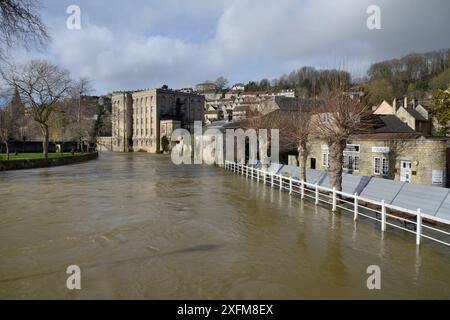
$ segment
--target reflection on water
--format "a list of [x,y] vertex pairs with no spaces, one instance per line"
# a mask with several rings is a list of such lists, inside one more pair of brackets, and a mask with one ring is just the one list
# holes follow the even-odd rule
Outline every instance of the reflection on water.
[[[369,223],[354,223],[351,215],[332,214],[326,209],[288,195],[218,168],[205,166],[173,166],[167,156],[143,154],[102,154],[98,161],[63,167],[0,173],[0,298],[86,298],[209,299],[259,299],[356,298],[450,298],[450,251],[442,246],[427,243],[418,251],[411,236],[400,231],[390,231],[382,237],[379,226]],[[66,290],[66,267],[73,264],[80,265],[82,272],[82,291]],[[380,265],[382,273],[382,291],[369,291],[366,286],[368,265]]]

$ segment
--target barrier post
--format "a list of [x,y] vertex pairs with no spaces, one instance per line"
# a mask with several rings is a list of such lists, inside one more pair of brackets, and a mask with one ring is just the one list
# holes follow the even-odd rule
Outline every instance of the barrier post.
[[385,200],[382,200],[381,211],[382,217],[381,228],[383,232],[386,231],[386,213]]
[[416,234],[416,245],[418,245],[419,246],[421,242],[422,226],[422,221],[421,210],[420,207],[417,211],[417,217]]
[[274,174],[272,174],[271,177],[271,186],[273,189],[274,185]]
[[302,181],[301,184],[301,199],[304,199],[305,193],[304,185],[304,181]]
[[289,182],[289,194],[292,194],[293,186],[292,177],[290,177]]
[[337,199],[336,193],[336,189],[337,188],[333,187],[333,192],[332,207],[332,211],[335,212],[336,210],[336,201],[337,203],[336,197]]
[[318,184],[316,184],[315,187],[315,203],[316,205],[319,204],[319,191]]
[[358,217],[358,193],[355,193],[354,196],[354,221],[357,221]]

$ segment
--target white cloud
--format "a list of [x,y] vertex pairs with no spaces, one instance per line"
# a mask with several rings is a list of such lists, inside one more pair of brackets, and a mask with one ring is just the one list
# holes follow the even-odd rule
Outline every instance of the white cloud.
[[195,0],[134,1],[132,5],[119,1],[78,1],[82,11],[82,31],[72,31],[64,28],[66,16],[64,7],[72,1],[46,0],[45,16],[52,29],[53,41],[48,56],[68,69],[76,76],[88,76],[93,80],[99,92],[111,90],[161,86],[165,83],[172,87],[191,86],[197,82],[223,75],[234,81],[244,81],[276,76],[304,65],[313,65],[317,67],[338,67],[344,62],[354,73],[362,73],[373,61],[402,55],[412,51],[425,51],[449,47],[450,3],[445,0],[422,1],[418,0],[376,0],[382,11],[382,31],[369,31],[366,27],[366,7],[374,1],[364,0],[232,0],[211,1]]

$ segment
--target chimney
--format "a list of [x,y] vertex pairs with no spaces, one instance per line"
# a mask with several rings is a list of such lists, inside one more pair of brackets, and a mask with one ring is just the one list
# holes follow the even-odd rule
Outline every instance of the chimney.
[[413,108],[415,109],[418,105],[418,100],[417,99],[413,99]]
[[398,99],[394,98],[393,103],[393,111],[395,115],[397,112],[397,100]]
[[404,108],[406,109],[408,106],[408,99],[406,95],[404,98]]

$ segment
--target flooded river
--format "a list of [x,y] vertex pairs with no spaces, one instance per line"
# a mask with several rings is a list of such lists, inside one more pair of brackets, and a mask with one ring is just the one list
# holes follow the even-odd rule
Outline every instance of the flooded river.
[[[351,215],[331,214],[327,208],[317,207],[311,202],[301,200],[216,167],[204,166],[173,166],[168,156],[141,154],[101,154],[99,160],[70,166],[0,173],[0,298],[107,299],[298,299],[322,298],[343,299],[415,298],[436,299],[450,298],[450,251],[441,245],[426,243],[417,251],[413,236],[400,231],[391,231],[382,235],[379,226],[369,222],[353,222]],[[66,267],[77,264],[81,269],[81,290],[70,291],[66,287]],[[367,267],[376,264],[381,268],[381,290],[367,290]]]

